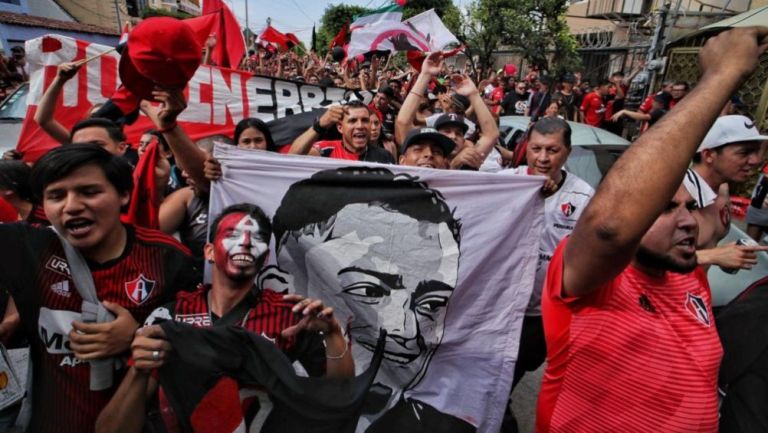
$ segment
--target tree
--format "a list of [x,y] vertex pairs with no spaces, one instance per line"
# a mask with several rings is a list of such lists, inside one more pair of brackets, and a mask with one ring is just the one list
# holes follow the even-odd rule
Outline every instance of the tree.
[[492,62],[491,53],[501,45],[517,48],[528,62],[554,74],[559,74],[567,70],[577,69],[581,63],[576,50],[577,46],[574,38],[571,34],[565,20],[565,13],[567,9],[567,0],[476,0],[469,5],[464,34],[465,41],[472,55],[476,55],[479,60],[479,68],[484,72]]
[[141,14],[141,18],[144,19],[152,17],[171,17],[179,19],[185,19],[193,16],[183,11],[170,11],[165,9],[159,8],[155,8],[147,6],[142,10]]
[[317,33],[317,47],[320,54],[324,54],[328,51],[328,47],[331,41],[345,24],[352,22],[354,16],[368,12],[370,10],[360,6],[339,4],[340,5],[331,5],[327,6],[323,14],[320,27]]

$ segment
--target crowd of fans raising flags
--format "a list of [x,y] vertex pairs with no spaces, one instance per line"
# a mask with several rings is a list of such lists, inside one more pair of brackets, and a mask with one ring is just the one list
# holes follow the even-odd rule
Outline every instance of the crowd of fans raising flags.
[[[428,54],[418,69],[393,67],[391,57],[372,56],[367,62],[339,63],[328,57],[254,49],[240,65],[242,70],[314,84],[372,91],[375,95],[369,105],[357,100],[330,107],[289,146],[278,149],[265,122],[252,118],[239,120],[230,141],[240,148],[430,168],[495,171],[545,176],[542,192],[547,204],[564,195],[579,197],[578,216],[583,216],[576,228],[547,228],[535,288],[524,324],[516,380],[541,365],[551,350],[536,421],[539,431],[597,431],[601,426],[596,413],[616,415],[624,402],[617,397],[664,382],[670,393],[680,393],[684,402],[673,408],[648,399],[622,426],[657,432],[674,425],[682,431],[717,431],[717,371],[722,354],[715,328],[677,322],[682,306],[666,310],[665,285],[701,300],[702,314],[711,314],[705,276],[696,263],[705,264],[750,268],[760,247],[715,249],[723,234],[721,184],[747,181],[743,173],[761,164],[765,137],[731,113],[731,95],[755,68],[765,28],[726,32],[707,45],[702,54],[703,79],[693,91],[683,82],[666,83],[635,112],[622,107],[630,77],[617,73],[595,83],[585,83],[577,72],[557,78],[532,69],[523,77],[507,77],[502,69],[476,81],[467,71],[447,65],[441,53]],[[0,340],[11,346],[27,338],[34,348],[41,344],[36,332],[26,333],[29,318],[50,315],[53,307],[74,313],[55,320],[74,321],[68,334],[73,366],[84,360],[108,359],[131,352],[133,363],[112,389],[95,393],[89,389],[88,376],[52,365],[45,349],[34,352],[35,386],[31,431],[140,431],[155,404],[168,411],[151,370],[160,367],[172,349],[158,327],[138,328],[168,301],[177,309],[206,304],[209,323],[226,318],[244,299],[269,310],[282,325],[245,315],[238,323],[254,332],[269,333],[292,359],[307,359],[297,334],[325,340],[309,354],[325,376],[347,378],[355,373],[340,324],[323,301],[269,293],[257,298],[248,297],[254,275],[264,263],[271,229],[261,210],[252,206],[236,207],[208,216],[208,192],[223,170],[210,153],[210,142],[192,143],[176,120],[187,107],[182,89],[157,88],[152,95],[159,105],[142,104],[142,111],[155,122],[138,143],[127,143],[121,126],[101,117],[89,117],[67,130],[53,118],[52,104],[80,66],[63,63],[36,110],[35,122],[64,145],[48,153],[30,169],[12,150],[0,164],[0,192],[24,223],[0,226],[5,245],[0,275],[5,316],[0,325]],[[651,359],[646,377],[614,369],[602,403],[591,407],[579,398],[580,388],[563,386],[576,373],[582,386],[595,385],[605,378],[579,364],[569,369],[564,354],[590,345],[589,338],[568,337],[569,327],[591,308],[623,309],[619,293],[645,290],[646,310],[672,326],[657,331],[675,363],[694,352],[702,364],[680,362],[678,380],[667,377],[663,365]],[[87,259],[101,299],[123,291],[110,278],[130,266],[157,266],[163,276],[155,298],[142,306],[103,302],[116,321],[86,324],[78,318],[81,305],[50,296],[53,287],[45,272],[55,272],[41,255],[60,248],[56,234],[39,227],[50,224]],[[605,180],[607,186],[597,191],[562,168],[571,150],[571,120],[620,132],[623,118],[644,122],[650,127]],[[132,164],[153,143],[162,149],[154,171],[160,232],[120,224],[120,210],[128,206]],[[509,149],[499,145],[498,117],[506,115],[528,116],[532,122],[523,147]],[[643,331],[622,322],[605,344],[626,348]],[[17,57],[4,64],[3,79],[13,80],[26,72]],[[679,184],[693,156],[696,177],[699,190],[685,188]],[[205,260],[213,264],[212,284],[194,289],[202,280],[198,271]],[[216,37],[208,38],[203,63],[208,62]],[[320,140],[330,128],[339,131],[339,140]],[[727,167],[733,153],[744,159],[733,171]],[[626,351],[618,355],[619,367],[636,353]],[[692,214],[701,211],[704,231],[700,231]],[[648,199],[623,203],[622,197],[641,195]],[[300,312],[303,318],[294,319],[285,311]],[[726,51],[738,60],[724,61]],[[69,399],[50,399],[68,393]]]

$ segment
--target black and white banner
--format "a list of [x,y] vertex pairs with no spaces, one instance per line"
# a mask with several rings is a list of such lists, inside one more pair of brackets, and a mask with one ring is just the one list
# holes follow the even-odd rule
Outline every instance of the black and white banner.
[[257,281],[282,281],[290,291],[317,298],[334,307],[340,323],[348,325],[357,372],[366,369],[381,327],[388,332],[384,359],[371,392],[370,406],[358,425],[358,432],[396,432],[409,423],[425,423],[427,432],[460,431],[497,432],[509,397],[523,316],[533,285],[543,213],[540,177],[506,176],[474,172],[423,169],[243,150],[230,146],[217,146],[214,155],[222,163],[223,177],[211,188],[210,213],[213,217],[228,205],[245,202],[259,205],[272,220],[273,234],[269,266],[263,270]]

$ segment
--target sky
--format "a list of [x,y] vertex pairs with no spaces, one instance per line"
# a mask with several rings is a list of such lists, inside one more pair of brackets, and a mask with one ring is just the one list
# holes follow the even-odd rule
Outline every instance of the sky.
[[[344,3],[345,4],[374,8],[388,4],[390,0],[248,0],[248,28],[257,33],[265,27],[267,17],[272,18],[272,24],[278,31],[295,33],[307,46],[311,41],[311,35],[313,23],[319,28],[321,16],[328,5]],[[245,0],[224,0],[237,16],[242,26],[246,26]],[[470,0],[452,0],[456,5],[461,7]]]

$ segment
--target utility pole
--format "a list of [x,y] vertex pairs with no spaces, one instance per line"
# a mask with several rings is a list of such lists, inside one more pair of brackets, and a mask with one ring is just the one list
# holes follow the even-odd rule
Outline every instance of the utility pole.
[[250,35],[249,21],[248,4],[248,0],[246,0],[244,1],[245,7],[245,17],[246,29],[248,29]]

